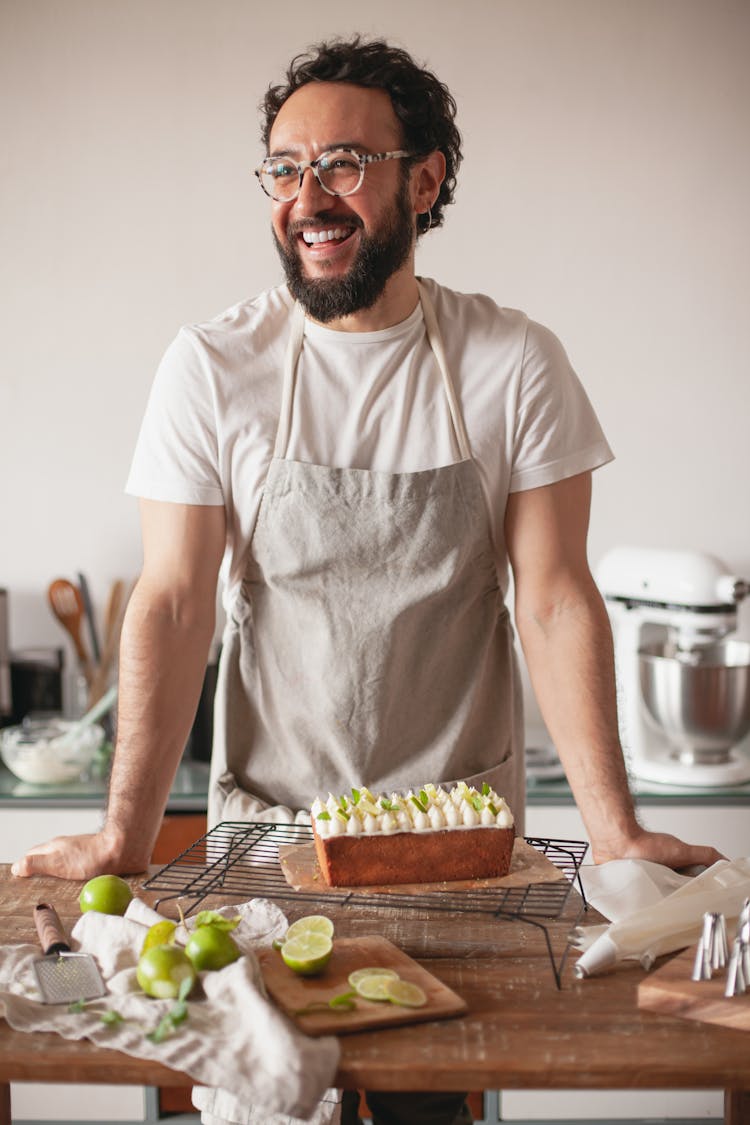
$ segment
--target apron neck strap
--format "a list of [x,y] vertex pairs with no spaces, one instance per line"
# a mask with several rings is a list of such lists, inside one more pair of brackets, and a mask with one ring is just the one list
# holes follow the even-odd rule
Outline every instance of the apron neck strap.
[[[285,353],[280,414],[274,449],[274,458],[284,459],[290,439],[294,393],[298,360],[304,336],[305,317],[304,310],[299,302],[295,302],[292,312],[290,333]],[[432,301],[421,282],[417,278],[417,283],[427,337],[439,368],[458,447],[462,460],[471,460],[471,450],[462,414],[448,368],[441,334]]]
[[282,459],[286,453],[291,432],[292,414],[297,362],[302,346],[305,316],[303,308],[299,302],[295,302],[292,312],[290,333],[285,354],[282,381],[282,393],[279,422],[277,429],[274,451],[274,458]]
[[417,281],[427,337],[439,367],[458,446],[462,460],[471,460],[471,450],[461,411],[445,355],[443,341],[433,303],[422,283],[417,278]]

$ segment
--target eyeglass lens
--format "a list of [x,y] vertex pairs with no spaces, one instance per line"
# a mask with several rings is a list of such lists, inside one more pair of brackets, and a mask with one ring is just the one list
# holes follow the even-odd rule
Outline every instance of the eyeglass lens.
[[[321,185],[332,194],[341,196],[353,193],[361,183],[363,169],[357,155],[346,151],[335,151],[323,154],[316,162],[314,170]],[[284,158],[277,158],[266,161],[261,170],[260,177],[263,188],[272,197],[278,200],[290,200],[296,196],[300,187],[300,178],[298,166],[295,162]]]

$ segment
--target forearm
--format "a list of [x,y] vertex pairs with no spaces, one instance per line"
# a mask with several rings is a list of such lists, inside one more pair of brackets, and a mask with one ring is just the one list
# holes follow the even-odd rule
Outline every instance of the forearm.
[[614,665],[610,628],[605,608],[592,581],[581,580],[557,599],[529,610],[517,605],[517,625],[535,694],[551,737],[557,749],[591,841],[594,858],[599,860],[623,853],[639,832],[618,734]]
[[187,740],[200,693],[214,627],[214,605],[195,605],[150,589],[147,580],[142,578],[133,593],[124,625],[120,657],[117,738],[111,776],[104,833],[113,851],[113,859],[120,869],[142,870],[150,860],[173,779]]

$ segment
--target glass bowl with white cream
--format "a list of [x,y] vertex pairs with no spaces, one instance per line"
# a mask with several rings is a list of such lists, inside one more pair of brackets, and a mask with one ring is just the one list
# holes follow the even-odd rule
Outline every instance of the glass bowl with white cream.
[[0,755],[6,767],[19,779],[27,783],[41,785],[57,785],[77,781],[87,776],[105,739],[105,729],[96,723],[82,727],[77,723],[59,718],[53,718],[26,719],[21,724],[0,730]]

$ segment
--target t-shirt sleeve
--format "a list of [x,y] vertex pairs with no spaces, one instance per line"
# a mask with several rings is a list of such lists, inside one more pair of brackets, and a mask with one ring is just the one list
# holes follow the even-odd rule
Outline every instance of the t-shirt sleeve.
[[511,492],[540,487],[598,467],[613,459],[613,455],[588,397],[569,361],[562,344],[552,332],[531,320],[527,328],[517,396],[510,487]]
[[182,329],[165,353],[155,376],[140,429],[126,485],[126,493],[146,499],[196,505],[223,505],[224,499],[219,470],[216,414],[210,380],[206,369],[207,357],[197,348],[190,329]]

